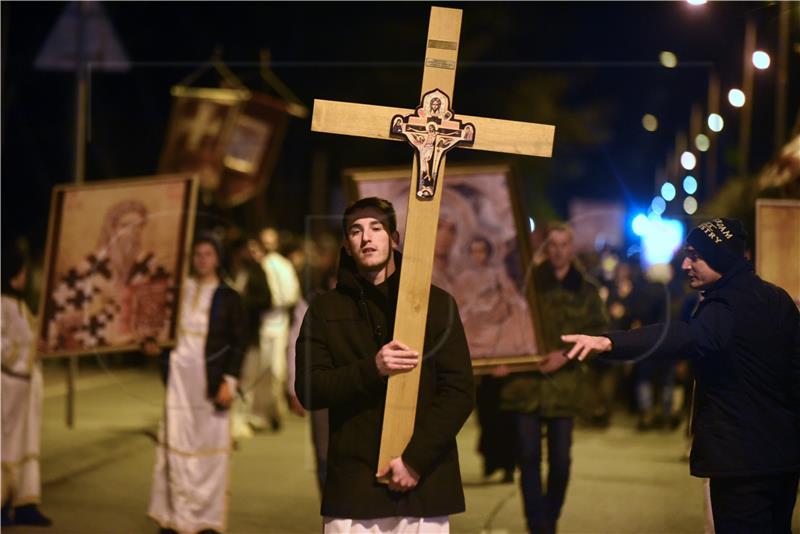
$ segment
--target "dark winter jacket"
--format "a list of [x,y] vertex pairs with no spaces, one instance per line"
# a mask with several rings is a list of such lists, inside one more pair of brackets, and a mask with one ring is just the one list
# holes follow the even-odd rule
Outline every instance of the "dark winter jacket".
[[[240,375],[246,340],[246,319],[241,297],[237,292],[225,283],[221,281],[212,298],[205,348],[205,357],[207,384],[207,397],[211,399],[215,398],[225,374],[238,379]],[[166,384],[168,376],[170,351],[165,351],[162,355],[162,371]]]
[[747,261],[743,260],[707,289],[690,321],[654,325],[631,331],[607,334],[614,348],[603,357],[624,360],[650,356],[658,358],[691,358],[697,381],[693,424],[694,438],[691,456],[691,473],[696,476],[709,477],[764,475],[800,471],[800,315],[796,306],[784,290],[760,279]]
[[310,410],[328,408],[330,428],[327,472],[321,510],[323,516],[360,519],[396,516],[431,517],[461,512],[465,509],[455,437],[472,410],[474,396],[472,372],[467,342],[454,299],[444,291],[432,285],[431,289],[414,432],[402,456],[404,462],[420,475],[419,485],[407,492],[394,492],[376,480],[387,380],[379,374],[374,357],[381,347],[392,340],[398,288],[400,254],[394,253],[398,270],[384,282],[376,287],[358,275],[353,260],[342,251],[336,288],[315,298],[306,313],[296,347],[296,393],[303,406]]

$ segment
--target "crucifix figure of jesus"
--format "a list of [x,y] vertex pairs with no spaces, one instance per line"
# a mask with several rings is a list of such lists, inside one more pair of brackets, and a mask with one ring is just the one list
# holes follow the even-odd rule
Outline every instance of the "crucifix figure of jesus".
[[[434,248],[441,196],[441,183],[445,176],[445,153],[456,146],[473,149],[532,156],[551,157],[555,126],[461,115],[457,120],[451,108],[457,60],[462,12],[457,9],[432,7],[430,18],[420,104],[415,110],[323,100],[315,100],[312,121],[312,131],[390,140],[406,140],[415,148],[403,251],[404,261],[401,271],[394,334],[394,338],[422,355],[433,265]],[[421,365],[417,365],[414,369],[391,376],[388,382],[379,457],[378,472],[382,472],[392,459],[401,456],[413,433]]]

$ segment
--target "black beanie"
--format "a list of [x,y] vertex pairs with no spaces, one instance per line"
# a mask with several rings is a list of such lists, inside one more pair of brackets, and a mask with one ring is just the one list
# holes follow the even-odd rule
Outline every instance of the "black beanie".
[[703,223],[692,230],[686,238],[686,244],[693,246],[702,258],[716,271],[723,274],[744,257],[747,234],[739,220],[724,218],[717,218]]

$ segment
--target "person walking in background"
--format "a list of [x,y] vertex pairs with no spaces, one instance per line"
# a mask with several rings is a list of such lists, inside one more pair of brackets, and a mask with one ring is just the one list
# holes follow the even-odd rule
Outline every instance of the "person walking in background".
[[254,407],[264,403],[262,392],[263,388],[259,386],[261,381],[268,380],[267,376],[270,372],[270,366],[261,349],[260,331],[263,317],[270,309],[272,305],[271,292],[261,263],[264,253],[261,242],[254,238],[247,238],[234,246],[232,257],[232,287],[238,291],[242,298],[246,319],[246,347],[239,390],[242,398],[235,403],[233,410],[233,435],[235,439],[253,437],[252,424],[258,425],[263,418],[254,413]]
[[261,263],[266,275],[272,299],[272,307],[263,315],[260,333],[262,356],[269,366],[269,370],[256,386],[254,405],[250,423],[258,430],[265,429],[268,425],[275,431],[280,429],[283,415],[287,410],[286,391],[287,370],[286,361],[292,308],[296,305],[300,297],[300,285],[293,264],[279,252],[279,234],[275,228],[267,227],[260,234],[260,240],[265,253]]
[[0,318],[2,333],[2,526],[13,525],[50,526],[53,522],[38,509],[41,499],[41,488],[39,458],[42,418],[43,386],[41,363],[37,356],[36,330],[33,317],[23,298],[23,290],[26,284],[27,270],[24,257],[15,245],[2,250],[2,314]]
[[[567,362],[562,355],[564,344],[558,337],[565,328],[602,332],[608,324],[597,283],[576,266],[573,230],[567,224],[555,224],[548,229],[545,248],[548,259],[535,270],[534,280],[542,316],[542,346],[550,350],[545,356],[537,372],[516,374],[510,377],[501,392],[501,408],[515,413],[518,459],[521,470],[520,482],[528,529],[533,533],[554,533],[565,498],[570,472],[573,423],[582,406],[582,386],[586,385],[581,376],[583,371],[580,367]],[[541,441],[546,427],[549,465],[546,487],[542,487],[541,467],[542,455]]]

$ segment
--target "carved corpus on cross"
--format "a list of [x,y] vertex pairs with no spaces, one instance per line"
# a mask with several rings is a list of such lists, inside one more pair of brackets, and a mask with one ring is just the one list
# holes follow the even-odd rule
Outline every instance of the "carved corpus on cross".
[[[548,125],[465,116],[456,119],[451,109],[462,13],[456,9],[432,7],[430,18],[420,105],[414,110],[315,99],[312,120],[312,131],[390,140],[407,140],[415,149],[412,170],[399,290],[393,338],[404,343],[424,357],[423,348],[442,186],[445,173],[445,153],[458,145],[472,149],[544,157],[551,157],[555,127]],[[382,470],[394,458],[401,456],[413,433],[421,365],[417,365],[413,370],[389,377],[385,407],[378,470]]]

